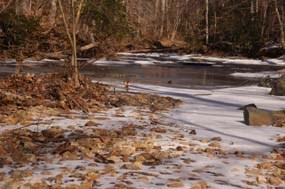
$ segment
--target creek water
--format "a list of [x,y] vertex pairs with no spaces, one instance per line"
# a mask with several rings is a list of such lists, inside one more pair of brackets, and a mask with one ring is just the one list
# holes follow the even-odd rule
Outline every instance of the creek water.
[[[131,64],[133,62],[147,62],[151,60],[148,56],[132,57],[134,56],[119,56],[110,60],[114,64],[99,65],[82,62],[81,67],[81,73],[91,76],[94,79],[99,81],[118,82],[122,82],[126,81],[157,85],[165,86],[202,89],[231,87],[257,84],[259,79],[253,78],[232,77],[230,74],[237,72],[250,72],[273,71],[281,69],[280,67],[272,66],[248,65],[217,65],[195,64],[185,64],[178,61],[167,59],[167,56],[153,59],[159,63],[151,65]],[[24,72],[39,73],[44,73],[57,71],[60,72],[64,70],[62,66],[58,63],[40,63],[38,64],[26,64],[24,67]],[[6,64],[0,64],[0,77],[4,77],[15,72],[15,64]],[[116,62],[122,62],[122,61],[130,63],[130,64],[116,64]],[[167,61],[171,61],[171,63],[163,63]]]

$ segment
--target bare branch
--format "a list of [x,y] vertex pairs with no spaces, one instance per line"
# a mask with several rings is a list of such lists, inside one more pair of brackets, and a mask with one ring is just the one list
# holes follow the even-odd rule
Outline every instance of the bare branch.
[[72,46],[73,48],[73,42],[69,29],[65,14],[63,8],[61,0],[58,0],[59,5],[60,9],[63,19],[66,31],[67,34],[69,39]]
[[81,0],[79,5],[76,17],[76,25],[78,25],[80,18],[83,6],[83,4],[84,0]]
[[5,6],[0,10],[0,14],[2,14],[10,5],[13,1],[14,0],[10,0],[6,5],[7,6]]

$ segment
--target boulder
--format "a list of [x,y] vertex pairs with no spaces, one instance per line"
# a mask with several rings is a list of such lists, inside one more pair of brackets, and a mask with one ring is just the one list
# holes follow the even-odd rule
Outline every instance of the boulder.
[[277,58],[283,55],[284,54],[284,50],[280,44],[267,44],[265,47],[260,49],[258,53],[258,56],[261,57]]
[[272,87],[272,89],[270,93],[270,95],[281,96],[285,96],[285,75],[284,75],[281,77],[275,82],[274,83]]
[[246,105],[238,109],[239,110],[244,110],[250,107],[258,108],[257,107],[255,104],[249,104],[247,105]]
[[270,76],[266,76],[268,77],[261,78],[259,81],[258,86],[263,87],[270,88],[274,88],[272,87],[276,84],[277,80],[276,78],[270,78]]
[[277,122],[283,120],[285,120],[285,110],[279,111],[273,111],[261,109],[254,107],[251,106],[244,109],[244,120],[245,124],[254,126],[258,126],[273,125]]

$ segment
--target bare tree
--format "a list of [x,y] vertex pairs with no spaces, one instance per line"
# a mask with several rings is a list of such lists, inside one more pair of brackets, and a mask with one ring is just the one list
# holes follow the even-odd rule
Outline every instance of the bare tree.
[[80,86],[79,73],[79,69],[77,57],[77,32],[80,19],[85,0],[69,0],[68,3],[64,3],[71,8],[71,14],[67,15],[64,10],[63,3],[62,5],[62,0],[58,0],[59,6],[64,24],[69,41],[70,44],[72,49],[71,52],[72,52],[72,56],[70,66],[71,67],[70,74],[71,77],[73,82],[74,82],[75,86]]
[[205,18],[206,22],[206,44],[210,43],[209,42],[209,0],[205,0],[206,8],[206,13],[205,17],[206,19]]
[[278,4],[277,0],[274,0],[275,8],[275,10],[279,24],[280,30],[280,41],[283,48],[285,49],[285,38],[284,25],[281,14],[280,13],[278,6]]

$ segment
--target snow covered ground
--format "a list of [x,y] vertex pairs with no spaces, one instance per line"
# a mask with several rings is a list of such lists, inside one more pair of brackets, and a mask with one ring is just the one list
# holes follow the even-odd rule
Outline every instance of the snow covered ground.
[[[180,99],[184,102],[173,110],[155,113],[146,109],[127,107],[110,109],[106,112],[100,112],[88,115],[76,112],[70,115],[45,119],[46,124],[33,125],[26,127],[33,131],[40,131],[55,126],[59,126],[67,132],[72,132],[84,134],[91,133],[96,129],[104,129],[117,130],[129,124],[134,124],[139,135],[128,138],[126,141],[118,141],[117,146],[126,145],[126,154],[133,141],[146,140],[156,146],[155,150],[159,152],[160,163],[151,165],[133,164],[127,164],[121,159],[116,159],[115,163],[109,164],[97,162],[93,159],[69,160],[60,160],[60,155],[46,157],[49,161],[23,166],[5,166],[0,168],[0,172],[8,174],[14,171],[32,171],[31,175],[25,177],[25,181],[32,182],[45,181],[50,184],[58,183],[58,178],[64,187],[74,184],[80,184],[86,173],[92,178],[97,178],[92,187],[105,189],[114,188],[120,188],[117,184],[121,184],[122,188],[157,189],[178,188],[187,189],[191,188],[198,189],[210,188],[219,189],[236,189],[243,188],[258,189],[267,188],[274,183],[260,182],[272,177],[271,170],[257,169],[259,165],[265,162],[278,161],[272,153],[273,148],[279,145],[275,138],[285,136],[285,129],[270,126],[258,127],[246,126],[243,122],[243,116],[240,107],[250,103],[255,103],[258,107],[273,110],[285,109],[285,97],[268,96],[269,89],[254,86],[209,90],[197,90],[131,83],[129,92],[140,92],[151,93]],[[18,180],[12,185],[6,185],[12,180],[6,179],[0,183],[0,189],[9,186],[17,186]],[[123,83],[112,83],[119,90],[124,90]],[[96,121],[96,126],[84,126],[89,120]],[[279,183],[279,187],[285,186],[285,182]],[[16,128],[8,125],[7,129]],[[138,154],[131,154],[129,159]],[[274,172],[275,176],[282,173]],[[277,170],[272,165],[272,170]],[[74,141],[74,145],[79,145]]]
[[253,78],[279,78],[281,77],[283,73],[280,73],[272,71],[267,71],[269,72],[259,72],[255,73],[249,72],[244,73],[238,72],[232,73],[231,76],[238,77]]
[[184,102],[183,105],[167,114],[165,116],[179,125],[189,128],[197,129],[200,134],[209,138],[219,136],[223,138],[226,146],[228,146],[231,151],[237,150],[251,152],[268,152],[276,143],[270,139],[279,134],[285,134],[284,128],[268,127],[254,127],[246,126],[243,122],[243,112],[237,108],[253,103],[258,106],[256,107],[273,110],[280,110],[285,108],[285,97],[278,97],[267,95],[271,89],[253,86],[232,88],[211,90],[199,90],[183,89],[146,85],[138,84],[134,84],[131,89],[140,91],[153,93],[161,95],[165,95],[180,99]]
[[[78,58],[79,61],[86,61],[92,64],[101,66],[112,65],[148,65],[171,64],[177,63],[190,64],[197,64],[216,65],[214,64],[223,65],[231,64],[238,65],[258,65],[281,66],[285,66],[285,62],[284,57],[277,58],[273,59],[260,60],[256,59],[251,59],[239,57],[216,57],[208,56],[197,54],[193,54],[179,55],[175,53],[127,53],[123,52],[117,54],[119,59],[117,60],[103,58],[99,59],[89,58]],[[59,60],[45,59],[38,61],[28,59],[23,62],[28,65],[34,65],[46,63],[54,63],[63,62],[63,59]],[[16,64],[16,60],[12,59],[10,60],[0,61],[1,64],[6,64],[11,65]]]
[[[285,109],[285,97],[276,97],[268,95],[270,89],[252,86],[212,90],[200,90],[182,89],[140,84],[133,84],[130,89],[132,91],[140,91],[179,98],[184,102],[181,106],[174,110],[163,114],[161,119],[167,122],[175,123],[171,127],[184,132],[186,138],[179,140],[191,143],[198,148],[207,148],[211,142],[211,139],[220,138],[220,144],[223,151],[228,155],[219,155],[215,156],[207,154],[194,153],[190,151],[185,153],[183,158],[192,160],[190,164],[186,166],[181,162],[177,161],[181,169],[177,174],[177,177],[181,177],[185,179],[193,173],[194,180],[201,180],[205,181],[213,188],[265,188],[269,185],[256,183],[257,175],[253,176],[248,173],[260,163],[265,160],[261,156],[270,154],[273,148],[280,144],[275,139],[281,136],[285,136],[285,129],[269,126],[260,127],[246,126],[243,122],[243,112],[237,109],[252,102],[261,108],[273,110]],[[174,140],[170,141],[166,140],[165,145],[174,148],[180,145],[179,141]],[[185,134],[195,130],[198,135],[189,135]],[[239,157],[233,154],[241,152],[245,156]],[[186,184],[184,188],[188,188],[189,182],[184,180]],[[281,186],[285,186],[284,182]],[[172,176],[176,175],[174,172]],[[157,188],[153,186],[150,188]]]
[[[179,63],[185,63],[185,64],[189,63],[193,64],[195,63],[199,64],[200,63],[212,65],[213,64],[226,64],[245,65],[262,65],[281,66],[285,66],[285,63],[284,58],[276,59],[268,59],[264,60],[252,59],[237,57],[214,57],[196,54],[180,55],[174,53],[170,54],[162,53],[118,53],[119,56],[128,57],[136,57],[157,59],[166,58],[175,62],[179,61]],[[151,63],[151,61],[147,63]],[[162,62],[159,63],[163,63],[163,60]]]

